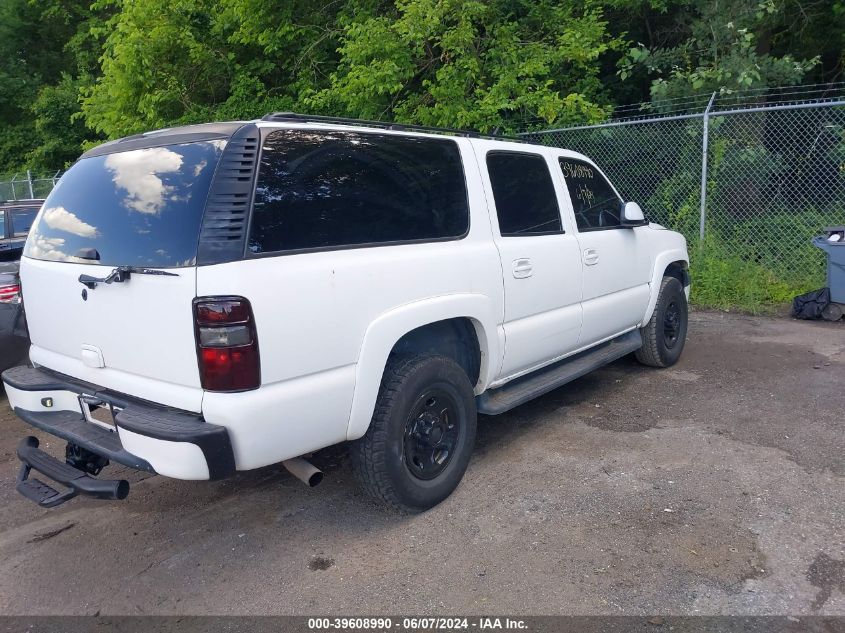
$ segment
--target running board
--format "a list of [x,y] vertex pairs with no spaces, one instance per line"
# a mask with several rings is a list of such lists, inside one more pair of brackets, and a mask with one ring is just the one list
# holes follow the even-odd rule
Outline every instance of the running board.
[[639,349],[642,345],[640,330],[634,330],[616,338],[514,380],[496,389],[489,390],[476,397],[477,412],[492,415],[500,414],[572,381],[588,373]]

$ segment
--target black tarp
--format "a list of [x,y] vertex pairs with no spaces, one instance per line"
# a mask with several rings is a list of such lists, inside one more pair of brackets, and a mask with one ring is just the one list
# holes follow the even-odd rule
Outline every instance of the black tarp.
[[795,318],[811,320],[822,318],[822,312],[831,302],[830,292],[828,288],[823,288],[797,296],[793,300],[792,314]]

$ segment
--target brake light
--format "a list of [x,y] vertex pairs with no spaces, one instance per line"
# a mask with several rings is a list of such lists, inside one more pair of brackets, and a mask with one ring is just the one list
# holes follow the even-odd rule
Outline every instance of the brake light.
[[203,390],[225,392],[250,390],[260,387],[260,359],[254,318],[249,301],[241,297],[203,297],[194,300],[195,331],[200,375]]
[[19,284],[10,284],[6,285],[0,285],[0,303],[11,304],[19,304],[21,301],[21,289]]

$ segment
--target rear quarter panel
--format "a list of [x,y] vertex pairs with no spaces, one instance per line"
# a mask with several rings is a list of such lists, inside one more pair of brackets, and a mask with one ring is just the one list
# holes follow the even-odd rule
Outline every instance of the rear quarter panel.
[[[493,345],[498,347],[497,328],[503,309],[501,266],[491,235],[490,222],[470,144],[460,138],[470,204],[470,232],[463,240],[348,249],[251,258],[237,262],[197,268],[197,296],[240,295],[251,301],[258,331],[262,384],[260,390],[238,394],[205,393],[202,412],[208,421],[228,427],[239,469],[256,468],[362,435],[369,424],[387,356],[395,342],[407,331],[441,318],[467,316],[478,319]],[[497,370],[500,352],[487,350],[492,368]],[[467,302],[479,306],[475,314],[464,314]],[[454,301],[454,297],[477,297],[475,302]],[[449,303],[457,312],[442,308]]]

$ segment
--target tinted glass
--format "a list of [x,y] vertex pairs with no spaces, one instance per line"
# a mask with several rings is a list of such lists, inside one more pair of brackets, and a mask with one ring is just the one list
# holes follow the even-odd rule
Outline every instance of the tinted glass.
[[36,216],[39,209],[36,207],[30,207],[28,208],[14,208],[10,210],[11,228],[11,237],[21,237],[27,235]]
[[[30,232],[24,255],[37,259],[117,265],[133,265],[157,267],[177,267],[194,265],[196,258],[199,230],[210,183],[224,142],[209,141],[128,151],[83,159],[77,162],[61,179],[46,200]],[[82,259],[80,255],[92,254],[94,248],[101,260]]]
[[0,209],[0,240],[6,237],[5,216],[5,210]]
[[447,139],[434,139],[341,131],[280,130],[270,133],[264,142],[254,204],[249,249],[255,253],[461,237],[468,231],[468,202],[459,150],[456,143]]
[[586,230],[604,228],[611,228],[620,226],[620,219],[622,202],[605,178],[589,163],[577,160],[560,158],[559,162],[563,173],[574,209],[576,221],[579,230]]
[[494,196],[501,236],[520,236],[562,233],[562,225],[554,187],[545,159],[541,156],[534,154],[507,152],[490,152],[487,157],[487,165]]

